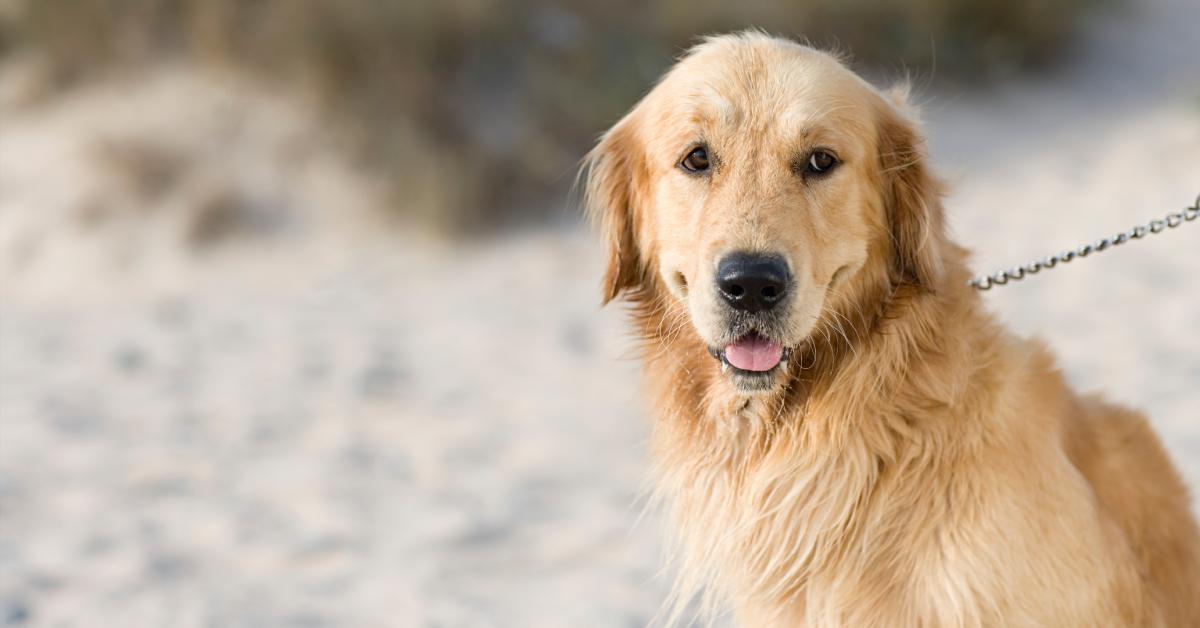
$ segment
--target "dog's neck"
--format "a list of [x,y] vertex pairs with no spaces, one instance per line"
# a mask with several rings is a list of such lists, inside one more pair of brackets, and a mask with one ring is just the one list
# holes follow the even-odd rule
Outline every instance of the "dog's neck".
[[[934,291],[909,285],[881,284],[869,295],[870,306],[843,313],[845,324],[818,332],[792,356],[787,382],[771,394],[733,394],[701,343],[677,332],[655,338],[654,334],[669,329],[669,308],[655,307],[664,319],[643,315],[642,328],[653,341],[646,349],[647,378],[662,414],[656,418],[654,445],[659,471],[658,498],[665,503],[675,522],[677,559],[682,562],[678,594],[685,599],[702,590],[719,597],[792,598],[801,595],[812,576],[828,568],[853,535],[863,533],[861,514],[876,482],[894,466],[911,464],[928,450],[922,444],[944,432],[938,424],[915,424],[915,417],[950,416],[970,387],[972,364],[986,358],[992,332],[969,334],[955,331],[965,325],[992,331],[975,295],[948,295],[947,290],[965,291],[966,269],[954,264],[945,282]],[[704,586],[716,581],[730,583],[737,590],[715,591]]]

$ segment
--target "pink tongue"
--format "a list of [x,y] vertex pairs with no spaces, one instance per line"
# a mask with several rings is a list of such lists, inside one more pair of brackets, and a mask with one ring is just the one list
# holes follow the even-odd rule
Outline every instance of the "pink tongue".
[[725,348],[725,358],[733,366],[739,369],[758,372],[771,370],[781,361],[783,350],[781,346],[756,335],[750,335]]

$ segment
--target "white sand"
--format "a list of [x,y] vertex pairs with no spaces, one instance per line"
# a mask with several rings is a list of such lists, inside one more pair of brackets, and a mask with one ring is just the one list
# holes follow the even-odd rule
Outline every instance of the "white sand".
[[[598,310],[599,251],[581,229],[541,230],[466,246],[425,241],[372,219],[373,192],[337,154],[320,151],[321,137],[305,114],[241,87],[176,70],[128,84],[96,87],[32,109],[0,104],[0,622],[44,626],[642,626],[662,599],[658,522],[652,514],[638,525],[637,493],[647,467],[635,363],[618,309]],[[1200,6],[1186,0],[1157,0],[1121,24],[1098,19],[1076,62],[1058,75],[971,94],[930,96],[926,111],[936,157],[955,184],[949,207],[957,237],[977,251],[978,269],[988,271],[1070,247],[1184,206],[1200,191],[1200,78],[1188,25],[1200,24]],[[1073,383],[1147,410],[1192,486],[1200,488],[1200,224],[1195,223],[990,293],[987,298],[1015,329],[1047,339]],[[148,147],[155,157],[184,163],[161,192],[113,170],[112,144]],[[212,207],[233,207],[233,237],[189,245],[187,235]]]

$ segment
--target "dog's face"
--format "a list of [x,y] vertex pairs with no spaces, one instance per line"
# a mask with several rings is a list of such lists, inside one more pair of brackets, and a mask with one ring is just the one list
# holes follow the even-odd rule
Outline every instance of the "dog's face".
[[744,391],[768,390],[784,376],[790,352],[808,339],[820,322],[854,299],[862,284],[885,277],[917,279],[923,271],[919,253],[906,253],[897,238],[924,238],[926,219],[896,210],[900,195],[922,192],[924,172],[914,173],[915,140],[911,128],[879,93],[829,55],[799,45],[754,34],[709,40],[680,62],[636,108],[607,134],[591,157],[590,200],[605,229],[610,248],[608,299],[629,288],[666,292],[674,305],[685,310],[693,328],[733,385]]

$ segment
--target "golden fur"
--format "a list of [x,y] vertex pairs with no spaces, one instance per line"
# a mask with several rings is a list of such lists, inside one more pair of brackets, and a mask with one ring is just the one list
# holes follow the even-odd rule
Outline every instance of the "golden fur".
[[[967,284],[966,252],[945,236],[938,183],[928,169],[922,141],[903,93],[880,93],[825,53],[787,41],[749,33],[708,39],[689,53],[628,115],[607,132],[588,158],[587,202],[609,250],[604,299],[627,298],[644,344],[645,372],[653,398],[657,493],[670,513],[678,572],[676,613],[697,594],[708,611],[730,609],[744,626],[1200,626],[1200,542],[1186,489],[1142,415],[1070,391],[1046,349],[1002,330]],[[708,349],[730,341],[711,284],[716,257],[735,248],[782,251],[795,271],[795,296],[772,334],[792,350],[764,389],[748,389],[724,373]],[[793,162],[817,145],[835,150],[843,163],[830,176],[811,182],[798,174]],[[713,170],[707,178],[680,172],[680,158],[698,141],[712,149]]]

